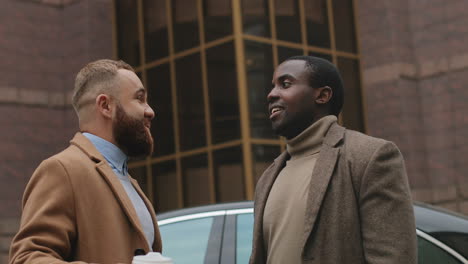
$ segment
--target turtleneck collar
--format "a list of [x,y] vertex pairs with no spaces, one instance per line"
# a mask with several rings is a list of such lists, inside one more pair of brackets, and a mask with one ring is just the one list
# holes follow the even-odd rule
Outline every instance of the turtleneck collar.
[[325,136],[331,125],[337,122],[337,117],[333,115],[328,115],[318,120],[295,137],[287,141],[287,151],[291,156],[291,160],[293,160],[318,153],[323,142]]

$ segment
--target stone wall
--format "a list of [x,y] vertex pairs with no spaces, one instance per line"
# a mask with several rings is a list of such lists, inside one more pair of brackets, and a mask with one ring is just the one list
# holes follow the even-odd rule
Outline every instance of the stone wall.
[[414,199],[442,206],[468,215],[468,163],[464,162],[468,149],[468,99],[468,91],[465,87],[468,82],[468,37],[466,9],[466,0],[399,0],[388,2],[365,0],[358,0],[358,17],[360,43],[362,56],[363,88],[365,96],[368,130],[369,134],[388,139],[397,143],[405,157]]
[[0,150],[0,218],[0,264],[7,263],[8,248],[12,237],[18,228],[21,211],[21,198],[27,182],[35,169],[42,160],[66,147],[68,142],[77,130],[77,119],[70,105],[70,97],[75,75],[79,69],[91,60],[112,57],[112,0],[5,0],[1,2],[0,15],[0,78]]

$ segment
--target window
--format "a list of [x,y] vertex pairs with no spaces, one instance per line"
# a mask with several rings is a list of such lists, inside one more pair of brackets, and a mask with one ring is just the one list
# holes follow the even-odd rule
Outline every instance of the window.
[[252,249],[253,227],[254,218],[253,213],[248,213],[246,214],[241,214],[237,216],[236,233],[236,263],[241,264],[248,263]]
[[210,233],[213,223],[214,217],[205,218],[183,221],[159,226],[164,247],[164,255],[172,258],[174,263],[183,264],[204,263],[210,235]]
[[442,263],[447,264],[458,264],[463,262],[458,260],[447,252],[434,244],[425,239],[418,235],[418,264],[438,264]]

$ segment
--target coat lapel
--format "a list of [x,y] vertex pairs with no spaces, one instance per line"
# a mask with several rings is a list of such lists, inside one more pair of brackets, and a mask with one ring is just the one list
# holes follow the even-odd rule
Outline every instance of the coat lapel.
[[[92,160],[96,162],[96,169],[107,183],[114,194],[122,209],[125,213],[129,219],[131,223],[137,231],[143,244],[145,247],[145,251],[149,252],[148,244],[136,212],[132,203],[120,181],[113,171],[104,158],[89,140],[84,136],[80,133],[77,133],[70,143],[76,146],[89,156]],[[139,191],[140,196],[143,197],[145,196],[140,193]]]
[[[305,224],[303,240],[303,249],[305,249],[308,239],[312,231],[324,197],[328,187],[328,185],[333,174],[335,166],[339,156],[339,149],[335,146],[343,139],[345,130],[344,128],[335,123],[330,128],[325,138],[313,170],[310,184],[308,197],[306,203],[307,203],[306,207],[307,209],[305,217]],[[303,253],[307,251],[304,250]]]

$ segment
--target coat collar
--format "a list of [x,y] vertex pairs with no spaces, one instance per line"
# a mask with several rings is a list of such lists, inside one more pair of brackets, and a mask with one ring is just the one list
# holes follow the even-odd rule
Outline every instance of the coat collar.
[[[110,187],[120,205],[139,235],[143,245],[145,246],[145,251],[148,252],[149,250],[148,244],[136,212],[132,203],[120,181],[105,159],[92,143],[82,133],[78,132],[70,142],[70,144],[75,146],[85,153],[88,157],[96,163],[96,169]],[[157,234],[157,222],[154,210],[150,203],[145,196],[134,179],[132,179],[132,184],[144,201],[152,217],[153,223],[155,227],[155,237],[153,245],[157,245],[161,241],[157,241],[159,234]]]
[[[310,184],[310,189],[306,203],[308,209],[305,216],[305,223],[303,241],[303,257],[308,258],[308,256],[304,256],[305,252],[306,244],[313,228],[314,224],[330,180],[332,176],[336,162],[339,156],[339,148],[336,146],[344,139],[345,128],[336,123],[331,126],[326,135],[313,171],[311,175],[313,184]],[[263,220],[264,212],[268,196],[277,177],[290,157],[287,152],[283,152],[280,156],[276,158],[273,164],[265,171],[257,185],[256,193],[255,208],[254,247],[255,247],[253,259],[262,262],[265,251],[263,243]]]

